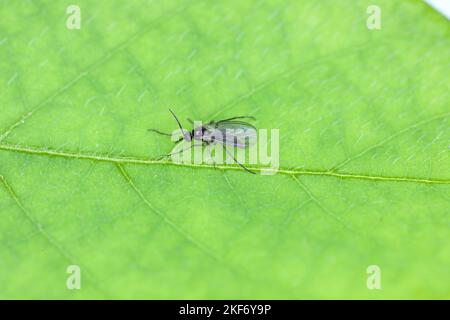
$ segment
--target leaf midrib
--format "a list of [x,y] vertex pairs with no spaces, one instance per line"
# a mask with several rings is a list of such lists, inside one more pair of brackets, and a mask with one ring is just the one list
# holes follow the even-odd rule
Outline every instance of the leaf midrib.
[[[214,166],[205,164],[180,163],[164,160],[157,160],[140,158],[133,156],[124,156],[89,153],[85,153],[66,151],[58,151],[43,147],[33,147],[0,143],[0,150],[5,151],[41,156],[56,157],[68,159],[74,159],[104,162],[119,164],[154,165],[167,165],[183,167],[243,171],[239,166],[231,165],[218,165]],[[393,182],[402,182],[426,184],[450,184],[450,179],[429,179],[416,177],[381,176],[377,175],[342,172],[337,172],[334,168],[328,171],[307,169],[299,170],[300,169],[279,168],[276,173],[292,176],[310,175],[315,176],[324,176],[345,179],[354,179],[374,181]],[[246,166],[252,171],[261,172],[272,169],[267,167]]]

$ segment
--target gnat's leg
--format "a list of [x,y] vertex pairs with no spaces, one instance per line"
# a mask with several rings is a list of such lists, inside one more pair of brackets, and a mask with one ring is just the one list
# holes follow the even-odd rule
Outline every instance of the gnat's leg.
[[187,121],[191,123],[193,126],[194,122],[194,121],[189,118],[187,118]]
[[157,133],[161,135],[169,136],[173,136],[171,134],[162,132],[158,130],[154,129],[148,129],[149,132],[153,132]]
[[237,160],[231,152],[230,153],[228,149],[227,149],[225,145],[223,145],[224,150],[232,157],[236,164],[237,164],[241,167],[246,171],[252,174],[256,174],[256,173],[252,171],[247,168],[242,164],[238,161]]
[[188,150],[194,147],[198,146],[202,146],[202,144],[194,144],[192,145],[191,145],[187,148],[181,150],[177,152],[171,153],[164,155],[163,155],[156,159],[159,160],[160,160],[166,157],[172,156]]
[[[210,159],[212,163],[214,169],[217,169],[216,162],[214,158],[214,157],[211,156],[211,149],[210,151]],[[207,147],[211,145],[211,143],[207,142],[203,142],[203,145]]]

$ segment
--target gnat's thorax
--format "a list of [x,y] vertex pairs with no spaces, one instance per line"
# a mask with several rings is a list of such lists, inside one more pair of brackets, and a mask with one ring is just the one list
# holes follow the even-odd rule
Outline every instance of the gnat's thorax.
[[198,141],[208,142],[212,141],[210,135],[207,133],[209,132],[204,126],[200,126],[193,129],[192,134],[193,138]]
[[200,141],[208,143],[212,143],[216,141],[219,137],[221,133],[216,130],[212,130],[208,127],[202,126],[203,127],[198,127],[194,129],[192,134],[194,139],[198,141]]
[[192,135],[194,139],[200,141],[202,140],[204,128],[202,127],[197,127],[192,130]]

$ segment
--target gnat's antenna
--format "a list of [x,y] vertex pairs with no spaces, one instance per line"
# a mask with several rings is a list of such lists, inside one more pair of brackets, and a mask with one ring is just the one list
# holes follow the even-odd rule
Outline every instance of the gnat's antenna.
[[[182,126],[180,122],[174,112],[170,109],[169,110],[178,124],[183,134],[184,137],[185,135],[185,130]],[[189,135],[190,137],[190,134],[191,133],[187,132]]]

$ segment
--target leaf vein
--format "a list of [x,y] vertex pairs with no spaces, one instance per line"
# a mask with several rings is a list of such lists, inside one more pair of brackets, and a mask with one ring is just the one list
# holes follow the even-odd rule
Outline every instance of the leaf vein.
[[114,47],[99,59],[88,66],[75,77],[58,88],[51,94],[39,103],[29,111],[24,114],[14,123],[5,129],[3,133],[0,136],[0,142],[4,141],[14,129],[25,123],[25,121],[50,102],[55,98],[69,89],[88,74],[95,68],[103,64],[120,51],[127,47],[130,43],[151,30],[154,25],[160,20],[168,16],[172,16],[180,11],[180,8],[171,13],[168,13],[157,18],[133,34],[128,38]]
[[350,231],[354,233],[357,233],[351,226],[346,223],[334,213],[329,209],[322,204],[319,199],[314,196],[308,189],[295,175],[291,175],[291,176],[296,182],[299,186],[310,199],[324,212],[334,220],[340,224],[345,228]]
[[431,118],[426,120],[421,121],[411,125],[387,137],[375,144],[363,150],[357,154],[351,157],[336,165],[331,171],[333,172],[343,167],[352,161],[357,159],[363,156],[373,150],[391,141],[397,137],[405,133],[421,126],[432,122],[441,119],[445,119],[449,117],[450,113],[445,113],[447,114],[442,114]]
[[[0,181],[6,190],[8,194],[19,208],[26,218],[33,226],[37,231],[40,236],[52,247],[70,264],[75,264],[80,265],[77,259],[66,249],[62,246],[54,239],[47,232],[42,226],[29,212],[25,207],[12,187],[7,181],[3,175],[0,175]],[[100,283],[92,275],[90,271],[85,267],[83,267],[84,272],[86,279],[88,279],[93,287],[94,288],[101,293],[106,297],[109,297],[110,295],[104,291],[104,289],[98,285]]]
[[169,226],[185,239],[192,244],[202,252],[210,257],[214,260],[222,262],[223,259],[214,254],[211,250],[190,235],[182,229],[173,221],[160,211],[153,206],[152,204],[144,195],[134,182],[131,177],[125,169],[123,165],[117,162],[116,166],[120,173],[134,191],[148,208],[156,214]]

